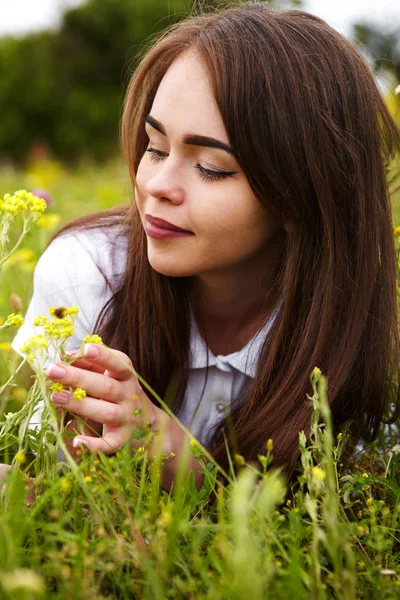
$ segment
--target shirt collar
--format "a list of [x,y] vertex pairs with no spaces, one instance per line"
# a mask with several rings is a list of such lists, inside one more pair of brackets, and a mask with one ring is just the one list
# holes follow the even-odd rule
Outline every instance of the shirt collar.
[[192,317],[190,345],[191,353],[191,368],[195,369],[215,366],[223,371],[232,371],[233,368],[254,379],[256,372],[258,358],[263,344],[276,318],[277,310],[275,310],[265,324],[247,344],[239,351],[226,355],[217,355],[216,357],[206,345],[198,330],[194,317]]

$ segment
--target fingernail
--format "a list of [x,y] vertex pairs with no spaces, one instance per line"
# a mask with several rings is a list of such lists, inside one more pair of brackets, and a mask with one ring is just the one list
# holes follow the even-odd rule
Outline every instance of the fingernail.
[[99,349],[95,346],[91,344],[86,344],[83,349],[82,355],[88,358],[94,359],[98,357],[99,355]]
[[45,374],[49,377],[57,379],[61,379],[65,376],[66,372],[65,368],[62,367],[54,363],[51,363],[47,368],[45,372]]
[[65,392],[53,392],[51,395],[51,400],[56,404],[60,405],[64,405],[68,403],[69,399],[69,394]]
[[88,443],[84,440],[80,438],[76,437],[73,440],[72,444],[74,448],[77,448],[83,445],[84,446],[88,447]]

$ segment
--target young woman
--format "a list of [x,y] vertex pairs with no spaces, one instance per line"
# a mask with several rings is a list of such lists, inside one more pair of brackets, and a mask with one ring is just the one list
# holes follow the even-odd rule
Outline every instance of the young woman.
[[144,418],[153,430],[163,429],[164,452],[177,455],[165,464],[165,480],[171,482],[188,437],[132,375],[131,364],[161,397],[173,397],[173,410],[194,435],[209,448],[220,463],[226,465],[226,444],[249,460],[255,460],[269,438],[274,440],[275,463],[292,472],[298,458],[298,432],[308,430],[311,410],[305,394],[310,391],[309,376],[316,365],[328,376],[330,402],[336,427],[350,420],[354,439],[372,439],[389,408],[397,409],[399,369],[394,252],[386,167],[400,139],[368,66],[350,43],[320,19],[301,11],[277,11],[262,3],[250,3],[218,13],[190,18],[167,32],[147,53],[133,76],[127,92],[122,122],[122,145],[135,187],[134,204],[83,218],[65,227],[44,253],[36,268],[33,298],[25,322],[13,344],[16,349],[33,333],[32,319],[52,306],[77,304],[81,308],[70,347],[76,349],[85,333],[98,332],[107,346],[89,344],[84,358],[67,367],[59,362],[48,366],[49,379],[85,389],[88,397],[77,403],[68,391],[53,395],[54,404],[97,424],[99,435],[77,435],[73,445],[84,444],[89,451],[110,453],[128,443],[142,445],[142,441],[131,442],[132,429]]

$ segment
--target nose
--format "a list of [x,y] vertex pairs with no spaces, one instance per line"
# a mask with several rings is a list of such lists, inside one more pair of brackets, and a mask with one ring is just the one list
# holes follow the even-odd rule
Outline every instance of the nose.
[[154,176],[151,177],[147,182],[146,187],[148,194],[158,199],[165,199],[176,204],[182,203],[184,199],[184,190],[182,184],[182,176],[179,176],[179,171],[175,164],[175,168],[172,162],[168,163],[168,158],[167,158]]

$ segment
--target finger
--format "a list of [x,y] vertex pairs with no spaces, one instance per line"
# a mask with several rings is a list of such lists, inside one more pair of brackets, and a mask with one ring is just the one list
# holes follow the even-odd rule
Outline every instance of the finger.
[[[103,425],[120,425],[130,420],[130,415],[126,415],[126,410],[119,404],[112,403],[104,400],[87,396],[80,400],[75,400],[71,392],[65,390],[62,392],[56,392],[52,394],[51,398],[56,407],[61,407],[76,415],[87,418]],[[133,413],[134,406],[131,410]]]
[[84,345],[82,353],[83,357],[91,361],[107,370],[111,377],[118,380],[129,380],[135,373],[132,363],[127,355],[120,351],[109,348],[107,346],[91,343]]
[[79,359],[74,360],[71,364],[75,367],[103,374],[105,370],[104,368],[88,360],[83,358],[79,358]]
[[45,372],[46,376],[53,381],[60,382],[66,387],[82,388],[86,391],[87,395],[96,398],[100,398],[115,403],[120,403],[127,399],[132,400],[133,394],[142,395],[143,393],[137,381],[133,380],[133,389],[131,385],[129,395],[125,388],[121,382],[111,377],[106,373],[97,373],[63,363],[55,362],[49,364]]
[[116,453],[122,447],[120,434],[116,433],[110,434],[104,437],[76,436],[73,441],[73,448],[78,448],[84,446],[88,451],[96,453],[101,452],[107,455],[111,455]]
[[104,373],[104,368],[83,357],[77,350],[72,352],[65,352],[64,355],[61,355],[61,359],[63,363],[72,364],[75,366],[96,372]]

